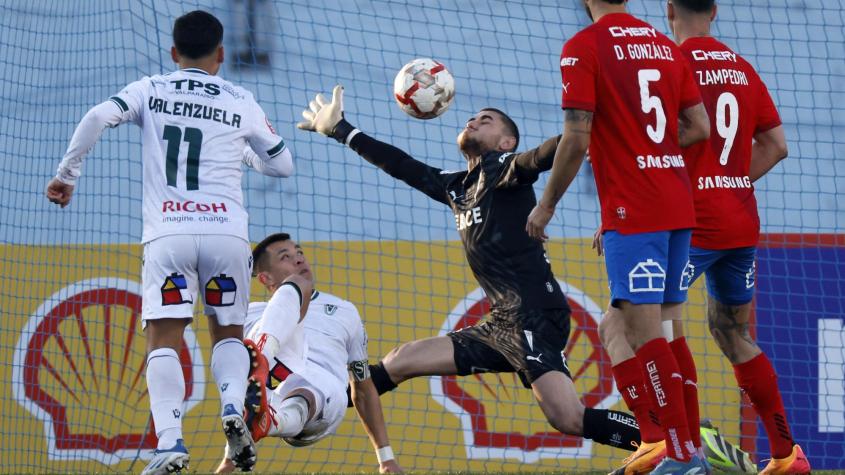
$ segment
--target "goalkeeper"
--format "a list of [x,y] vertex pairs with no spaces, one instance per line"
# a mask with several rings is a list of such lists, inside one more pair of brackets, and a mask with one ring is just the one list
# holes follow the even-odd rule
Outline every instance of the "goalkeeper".
[[298,124],[299,128],[329,136],[350,147],[366,160],[453,210],[468,262],[475,276],[491,302],[491,318],[489,322],[442,336],[411,342],[390,353],[383,362],[369,368],[377,390],[383,392],[412,377],[428,375],[465,375],[488,372],[516,372],[526,388],[532,389],[540,407],[553,427],[562,433],[579,436],[626,450],[633,450],[640,439],[639,431],[633,418],[623,413],[584,407],[577,394],[563,356],[570,329],[570,310],[563,293],[553,275],[542,244],[531,239],[525,231],[524,223],[536,200],[532,186],[540,173],[549,169],[560,137],[549,139],[539,147],[523,153],[515,153],[519,140],[518,128],[506,114],[496,109],[485,108],[469,119],[458,137],[459,148],[468,165],[466,171],[449,172],[423,164],[397,148],[369,137],[343,119],[342,86],[336,86],[330,104],[319,94],[303,114],[306,120]]

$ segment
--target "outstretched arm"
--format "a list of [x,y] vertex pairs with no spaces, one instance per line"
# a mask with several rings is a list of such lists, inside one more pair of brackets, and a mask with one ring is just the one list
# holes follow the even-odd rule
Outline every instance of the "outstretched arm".
[[542,241],[548,240],[545,228],[553,215],[555,207],[576,176],[589,146],[592,127],[593,112],[575,109],[566,109],[565,116],[565,127],[564,132],[555,152],[551,174],[540,200],[529,215],[525,229],[532,238]]
[[278,177],[288,177],[292,175],[294,170],[293,160],[290,150],[286,147],[277,155],[270,159],[265,161],[250,146],[246,146],[243,152],[242,162],[249,167],[267,176]]
[[516,154],[507,170],[499,183],[504,186],[511,186],[517,184],[530,184],[536,181],[540,173],[551,169],[556,151],[562,136],[558,135],[547,140],[539,146],[526,152]]
[[332,102],[328,102],[320,93],[309,104],[309,109],[302,112],[305,120],[297,124],[298,128],[309,131],[316,131],[350,147],[367,161],[378,167],[393,177],[403,181],[409,185],[441,203],[448,204],[445,183],[441,169],[429,166],[417,160],[398,148],[368,136],[345,120],[343,116],[343,88],[339,85],[334,88]]
[[57,174],[49,183],[45,192],[48,200],[59,205],[63,208],[69,204],[77,180],[81,174],[83,157],[91,150],[107,127],[114,127],[120,123],[123,111],[114,101],[109,100],[95,106],[89,110],[77,126],[67,150],[57,170]]
[[377,391],[370,377],[362,380],[357,379],[363,375],[353,370],[353,378],[351,382],[351,390],[355,408],[376,452],[380,467],[380,473],[401,473],[402,469],[395,460],[390,446],[382,409]]

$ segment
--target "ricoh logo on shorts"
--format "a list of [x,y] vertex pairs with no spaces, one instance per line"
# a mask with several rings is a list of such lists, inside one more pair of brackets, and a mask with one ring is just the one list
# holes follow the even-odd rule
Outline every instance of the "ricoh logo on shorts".
[[205,213],[212,212],[210,213],[228,212],[226,204],[222,202],[218,203],[203,203],[190,200],[182,201],[177,201],[167,200],[162,203],[162,213],[173,212],[186,212],[191,213],[198,212]]
[[[486,373],[469,376],[437,376],[429,378],[430,389],[433,399],[460,420],[464,448],[468,459],[515,459],[527,464],[543,459],[579,459],[592,457],[592,441],[559,433],[550,426],[529,390],[524,388],[515,373]],[[572,309],[571,320],[572,332],[565,351],[561,356],[568,365],[576,385],[582,388],[582,401],[586,407],[607,409],[621,400],[614,387],[610,362],[601,345],[598,333],[598,323],[602,314],[601,308],[582,291],[562,281],[557,280]],[[489,313],[489,302],[481,289],[476,289],[467,295],[447,316],[440,330],[439,335],[476,324]],[[522,414],[517,424],[514,420],[515,414]]]
[[[134,281],[103,277],[75,282],[49,296],[30,316],[19,337],[13,356],[11,389],[15,399],[24,409],[17,416],[22,424],[42,428],[49,460],[70,461],[93,460],[108,465],[135,458],[149,459],[158,442],[150,420],[148,397],[144,375],[146,349],[141,327],[141,286]],[[185,331],[179,355],[186,388],[185,401],[177,417],[181,417],[201,402],[205,394],[205,370],[194,332],[189,326]]]
[[665,392],[664,391],[658,373],[655,362],[651,360],[646,363],[647,370],[649,377],[649,379],[655,393],[659,406],[664,407],[667,405]]

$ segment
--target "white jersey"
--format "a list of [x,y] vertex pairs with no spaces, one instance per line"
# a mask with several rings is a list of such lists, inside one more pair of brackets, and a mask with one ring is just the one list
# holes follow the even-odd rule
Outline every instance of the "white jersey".
[[[336,382],[345,388],[348,380],[347,369],[353,367],[367,364],[367,336],[363,323],[355,306],[350,302],[329,294],[315,291],[312,295],[310,305],[305,317],[294,329],[288,329],[286,335],[272,335],[282,342],[286,342],[275,357],[293,372],[307,377],[308,365],[316,365],[327,371],[337,378]],[[249,304],[249,310],[244,328],[244,334],[253,339],[270,326],[260,325],[262,318],[274,318],[264,313],[267,302],[254,302]]]
[[[219,234],[236,236],[248,241],[248,216],[243,204],[241,184],[241,165],[248,145],[261,160],[268,161],[287,151],[284,141],[277,135],[251,93],[217,76],[210,75],[199,69],[182,69],[168,74],[146,77],[130,84],[109,100],[116,109],[117,120],[113,123],[110,114],[106,124],[113,127],[121,123],[130,122],[142,127],[143,159],[143,243],[162,236],[177,234]],[[75,169],[67,164],[88,151],[84,147],[74,150],[73,143],[60,167],[58,177],[67,183],[72,183],[79,174],[80,162]]]

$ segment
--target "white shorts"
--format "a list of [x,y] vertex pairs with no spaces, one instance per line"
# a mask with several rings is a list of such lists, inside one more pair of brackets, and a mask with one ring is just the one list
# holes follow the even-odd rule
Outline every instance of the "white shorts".
[[144,244],[142,277],[143,290],[142,317],[143,321],[166,318],[192,318],[194,305],[201,287],[206,314],[215,316],[219,325],[243,325],[248,308],[252,258],[249,243],[238,237],[227,235],[170,235],[158,238]]
[[323,368],[313,365],[308,368],[307,375],[292,374],[270,394],[269,404],[279,413],[282,403],[293,390],[302,388],[307,389],[314,394],[315,404],[314,418],[306,423],[301,433],[296,436],[282,438],[285,442],[292,446],[299,447],[311,445],[328,436],[334,434],[343,420],[347,407],[347,397],[345,386],[339,382],[337,378]]

